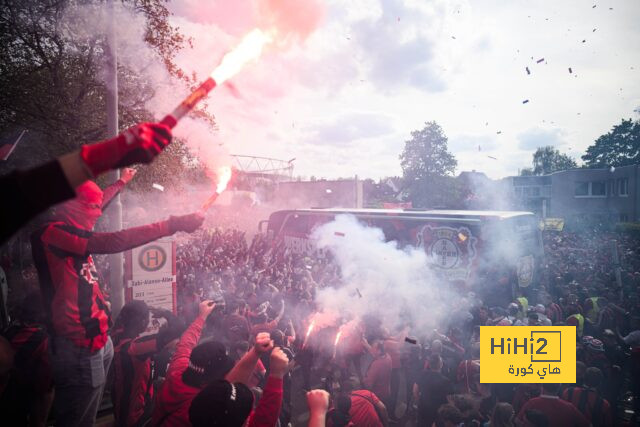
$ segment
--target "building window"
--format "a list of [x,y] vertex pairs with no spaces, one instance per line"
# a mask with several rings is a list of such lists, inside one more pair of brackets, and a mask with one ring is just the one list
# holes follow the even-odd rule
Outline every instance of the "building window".
[[629,218],[627,214],[620,214],[620,222],[628,222]]
[[621,178],[617,180],[618,184],[618,194],[621,196],[628,196],[628,178]]
[[589,183],[587,182],[576,182],[575,185],[575,196],[588,196],[589,194]]
[[574,193],[575,197],[606,197],[607,191],[607,186],[606,181],[593,181],[591,182],[575,182],[575,189]]
[[606,185],[604,181],[593,181],[595,182],[591,182],[591,195],[594,196],[606,196]]

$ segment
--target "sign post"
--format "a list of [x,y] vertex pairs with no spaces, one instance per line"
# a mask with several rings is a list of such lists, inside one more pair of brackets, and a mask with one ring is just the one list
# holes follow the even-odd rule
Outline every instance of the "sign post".
[[141,300],[151,307],[169,310],[177,314],[175,242],[159,240],[126,252],[126,271],[125,278],[126,298],[127,302],[134,300]]

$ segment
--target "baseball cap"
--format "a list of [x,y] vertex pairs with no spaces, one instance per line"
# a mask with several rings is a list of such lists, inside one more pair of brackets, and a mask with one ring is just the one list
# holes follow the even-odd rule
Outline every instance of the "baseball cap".
[[189,409],[189,419],[193,427],[214,427],[218,426],[233,427],[241,427],[249,416],[253,407],[253,394],[247,386],[241,383],[231,383],[225,380],[219,380],[213,382],[205,387],[193,400]]
[[183,381],[188,384],[196,386],[200,384],[222,379],[234,366],[234,362],[227,354],[225,345],[217,341],[203,341],[194,348],[191,353],[188,367],[183,374]]

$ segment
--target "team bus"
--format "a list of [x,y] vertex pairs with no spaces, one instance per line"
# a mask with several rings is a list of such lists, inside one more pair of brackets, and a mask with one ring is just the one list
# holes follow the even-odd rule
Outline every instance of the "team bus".
[[321,225],[331,221],[338,215],[353,215],[364,225],[381,229],[387,241],[396,241],[401,248],[411,245],[424,250],[430,263],[438,275],[455,286],[478,293],[489,300],[495,295],[505,298],[511,298],[517,293],[533,288],[540,278],[540,267],[543,260],[543,244],[538,220],[532,212],[504,211],[357,209],[305,209],[273,211],[268,220],[259,222],[259,230],[263,230],[265,222],[267,235],[275,245],[284,244],[291,252],[306,253],[316,250],[310,237],[313,231]]

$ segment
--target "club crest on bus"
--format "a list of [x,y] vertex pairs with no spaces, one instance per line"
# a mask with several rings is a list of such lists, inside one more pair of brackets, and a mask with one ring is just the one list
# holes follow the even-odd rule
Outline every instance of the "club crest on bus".
[[520,287],[528,287],[532,283],[534,271],[534,257],[531,255],[525,255],[527,256],[520,257],[517,262],[517,273],[518,283]]
[[477,239],[466,226],[457,228],[449,227],[434,227],[430,225],[425,225],[417,234],[417,246],[423,248],[429,257],[431,264],[441,270],[449,280],[466,280],[468,279],[473,261],[476,257],[476,245]]

